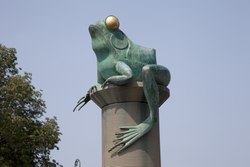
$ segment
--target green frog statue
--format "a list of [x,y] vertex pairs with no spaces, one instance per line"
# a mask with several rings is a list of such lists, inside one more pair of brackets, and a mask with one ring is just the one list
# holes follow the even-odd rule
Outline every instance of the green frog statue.
[[170,72],[166,67],[156,64],[156,53],[155,49],[147,48],[138,45],[132,42],[119,28],[120,24],[118,19],[114,16],[110,15],[103,21],[99,21],[94,25],[89,25],[89,31],[92,41],[92,47],[97,57],[98,83],[97,85],[91,87],[85,96],[80,99],[74,109],[74,111],[78,108],[79,111],[87,102],[91,100],[90,95],[98,87],[103,88],[108,84],[112,84],[120,86],[137,81],[141,81],[143,84],[143,90],[149,109],[149,115],[143,122],[135,126],[124,126],[120,127],[120,132],[117,132],[114,146],[108,151],[111,151],[117,147],[122,145],[117,152],[120,152],[134,143],[145,134],[153,127],[155,120],[155,114],[158,110],[159,106],[159,91],[158,85],[168,86],[170,79]]

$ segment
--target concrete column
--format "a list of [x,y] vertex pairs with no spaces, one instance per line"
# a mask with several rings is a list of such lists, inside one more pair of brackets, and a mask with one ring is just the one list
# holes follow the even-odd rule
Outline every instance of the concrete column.
[[[119,126],[130,126],[137,125],[145,120],[148,115],[148,109],[145,97],[143,91],[143,85],[140,81],[136,83],[122,86],[109,85],[103,89],[98,90],[91,94],[91,98],[102,110],[102,166],[105,167],[161,167],[160,152],[160,146],[159,123],[159,112],[156,113],[156,117],[157,119],[152,129],[146,134],[132,145],[121,152],[117,154],[114,150],[108,153],[108,150],[114,146],[113,140],[116,138],[115,133],[120,131]],[[164,103],[169,96],[169,90],[164,87],[159,85],[160,99],[160,105]]]

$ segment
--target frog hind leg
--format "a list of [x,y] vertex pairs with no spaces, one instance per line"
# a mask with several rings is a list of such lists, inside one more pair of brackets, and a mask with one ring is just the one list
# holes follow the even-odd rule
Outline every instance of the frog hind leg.
[[142,77],[144,93],[148,104],[149,110],[149,116],[141,123],[135,126],[126,126],[120,127],[121,132],[117,133],[116,136],[116,140],[114,140],[115,145],[108,151],[111,151],[116,148],[116,147],[121,146],[119,150],[116,152],[120,152],[134,143],[141,137],[145,134],[150,131],[153,126],[155,119],[155,114],[158,110],[159,106],[159,92],[157,83],[162,85],[167,86],[170,80],[170,74],[167,68],[166,68],[162,66],[153,64],[154,65],[145,65],[142,70]]
[[146,98],[149,109],[149,117],[153,120],[155,120],[155,114],[159,107],[159,93],[158,84],[161,85],[166,86],[169,84],[170,80],[170,74],[169,70],[165,67],[160,65],[152,64],[148,64],[150,65],[145,65],[142,70],[142,77],[144,94]]

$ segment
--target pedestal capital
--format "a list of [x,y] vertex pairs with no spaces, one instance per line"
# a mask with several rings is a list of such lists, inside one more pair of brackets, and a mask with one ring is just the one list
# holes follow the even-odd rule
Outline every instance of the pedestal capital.
[[[103,88],[98,87],[95,91],[90,94],[91,99],[101,108],[102,108],[107,105],[116,103],[133,102],[138,102],[147,103],[147,102],[144,95],[143,88],[143,83],[141,82],[134,82],[136,83],[132,83],[120,86],[115,85],[111,84],[108,85]],[[170,94],[169,90],[166,86],[158,85],[159,89],[159,94],[160,96],[159,107],[169,98]]]

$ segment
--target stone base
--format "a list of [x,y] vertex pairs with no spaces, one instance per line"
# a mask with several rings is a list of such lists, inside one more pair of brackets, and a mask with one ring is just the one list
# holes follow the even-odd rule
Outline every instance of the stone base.
[[[144,121],[148,116],[148,107],[144,96],[142,83],[140,82],[134,84],[123,86],[117,86],[111,85],[95,92],[91,93],[91,98],[102,110],[102,166],[105,167],[161,167],[160,158],[160,147],[159,124],[159,114],[157,110],[156,117],[156,121],[152,129],[146,134],[133,144],[124,150],[119,153],[115,153],[118,148],[110,152],[107,151],[114,146],[113,140],[116,138],[115,133],[120,131],[119,127],[124,126],[132,126],[137,125]],[[159,86],[160,98],[160,105],[169,97],[169,93],[168,89],[162,86]]]

